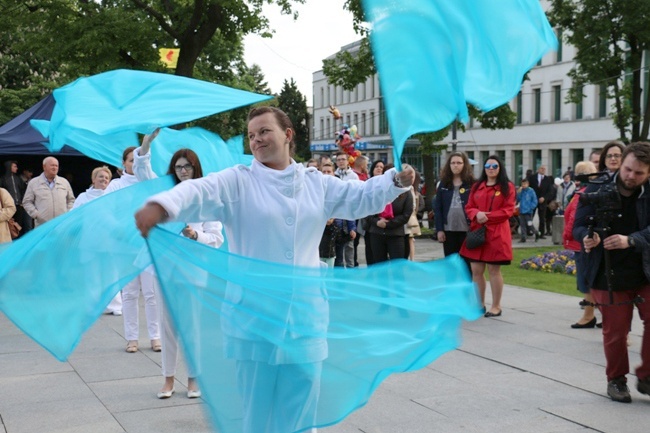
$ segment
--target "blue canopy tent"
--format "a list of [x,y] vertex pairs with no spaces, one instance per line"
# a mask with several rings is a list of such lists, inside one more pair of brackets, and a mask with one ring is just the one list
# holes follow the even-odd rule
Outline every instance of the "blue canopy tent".
[[[0,155],[48,155],[52,153],[41,143],[48,141],[39,132],[30,125],[30,119],[40,119],[49,120],[51,116],[55,103],[53,96],[49,95],[21,114],[0,127]],[[83,156],[81,153],[66,145],[57,155]]]

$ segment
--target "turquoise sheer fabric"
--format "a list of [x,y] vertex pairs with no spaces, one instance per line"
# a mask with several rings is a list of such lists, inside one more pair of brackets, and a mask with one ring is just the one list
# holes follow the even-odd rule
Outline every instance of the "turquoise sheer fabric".
[[49,150],[57,153],[66,143],[90,157],[113,163],[99,157],[98,153],[102,148],[116,146],[120,151],[127,147],[125,140],[135,133],[147,134],[159,127],[164,127],[191,121],[199,118],[270,99],[271,95],[261,95],[195,79],[168,74],[129,70],[115,70],[79,79],[53,92],[56,103],[50,120],[32,123],[45,137],[49,137]]
[[[212,419],[221,433],[242,432],[244,387],[238,375],[239,362],[251,359],[274,365],[322,365],[319,392],[303,402],[305,406],[315,408],[315,417],[307,416],[283,432],[298,431],[314,426],[325,426],[339,422],[354,410],[364,405],[378,385],[390,374],[420,369],[460,344],[460,327],[462,320],[473,320],[481,316],[480,304],[464,263],[457,255],[444,260],[422,263],[398,260],[366,268],[299,268],[240,257],[184,239],[162,229],[154,228],[147,241],[165,300],[186,352],[186,358],[195,371]],[[274,381],[258,380],[254,393],[277,396],[256,409],[262,417],[274,411],[279,392]],[[301,382],[295,379],[282,394],[302,395]]]
[[[108,303],[123,286],[151,264],[144,240],[136,229],[133,214],[151,195],[171,188],[174,183],[171,176],[137,184],[101,197],[43,224],[0,250],[0,310],[19,328],[61,361],[67,358],[79,342],[83,334],[99,317]],[[170,228],[177,233],[182,229],[183,224],[175,223]]]
[[199,157],[204,175],[208,173],[220,171],[238,164],[249,165],[252,161],[252,155],[245,155],[243,147],[243,136],[236,136],[226,142],[219,135],[198,127],[194,127],[181,130],[176,130],[168,128],[162,128],[152,145],[153,150],[151,160],[152,170],[159,176],[165,175],[169,167],[169,162],[176,151],[182,148],[188,148],[196,152]]
[[557,48],[557,40],[540,5],[538,0],[456,0],[450,1],[428,0],[363,0],[364,11],[372,26],[371,42],[394,144],[395,163],[399,169],[400,158],[405,141],[415,133],[437,131],[447,126],[454,120],[468,121],[467,101],[486,112],[508,102],[518,93],[524,75],[548,50]]

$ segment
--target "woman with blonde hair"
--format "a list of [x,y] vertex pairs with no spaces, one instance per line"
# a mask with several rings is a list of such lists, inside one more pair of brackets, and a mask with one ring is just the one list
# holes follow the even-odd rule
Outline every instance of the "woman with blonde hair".
[[[581,242],[574,239],[572,234],[575,218],[575,214],[580,196],[587,186],[587,183],[583,184],[578,180],[576,180],[576,192],[571,199],[565,210],[564,217],[565,222],[563,236],[563,243],[565,248],[574,251],[574,255],[576,267],[576,276],[577,290],[584,295],[584,308],[582,317],[575,323],[570,326],[575,329],[592,328],[596,327],[595,307],[591,305],[594,301],[586,278],[585,271],[584,254],[581,250]],[[576,176],[593,173],[597,172],[596,166],[590,161],[582,161],[577,163],[574,172]]]
[[77,197],[73,205],[73,209],[89,202],[103,195],[112,178],[112,174],[109,168],[105,166],[94,168],[91,175],[91,186]]

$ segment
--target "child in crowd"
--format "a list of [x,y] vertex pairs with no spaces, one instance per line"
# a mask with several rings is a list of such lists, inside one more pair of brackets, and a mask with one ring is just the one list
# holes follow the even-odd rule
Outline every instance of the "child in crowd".
[[[527,235],[531,235],[533,230],[533,213],[537,205],[538,199],[533,189],[529,187],[529,182],[525,177],[521,182],[521,188],[517,195],[517,206],[519,209],[519,218],[521,237],[519,243],[525,243]],[[535,239],[536,241],[538,237],[536,233]]]

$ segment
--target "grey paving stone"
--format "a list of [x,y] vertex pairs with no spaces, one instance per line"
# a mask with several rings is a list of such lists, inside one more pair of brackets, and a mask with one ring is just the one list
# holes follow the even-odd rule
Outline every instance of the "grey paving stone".
[[175,406],[163,408],[115,413],[115,416],[128,433],[150,433],[173,432],[200,433],[209,433],[214,432],[205,415],[202,410],[201,405],[188,405],[184,406]]
[[64,402],[70,400],[94,398],[93,394],[88,387],[79,377],[74,371],[57,373],[45,374],[20,375],[0,378],[0,409],[28,405],[34,403],[43,403],[53,401],[60,401]]
[[24,375],[30,375],[48,373],[53,373],[71,371],[72,369],[69,364],[60,362],[53,357],[52,355],[41,349],[42,350],[35,351],[0,354],[0,378],[10,377]]

